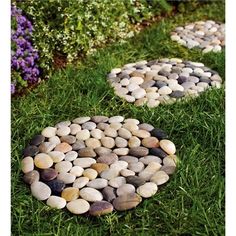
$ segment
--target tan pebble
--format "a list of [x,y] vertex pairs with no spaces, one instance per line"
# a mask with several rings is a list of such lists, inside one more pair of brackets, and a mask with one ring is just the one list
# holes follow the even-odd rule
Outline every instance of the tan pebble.
[[132,132],[132,131],[137,130],[139,129],[138,125],[137,125],[133,123],[127,122],[129,123],[124,123],[122,127]]
[[136,107],[137,106],[141,106],[145,105],[148,101],[148,99],[144,97],[144,98],[137,99],[135,102]]
[[89,138],[90,137],[90,133],[89,130],[85,129],[83,130],[81,130],[77,132],[76,137],[78,140],[85,140]]
[[99,140],[94,138],[90,138],[86,140],[85,139],[85,143],[87,147],[90,147],[94,149],[101,146],[101,144]]
[[166,173],[166,172],[159,170],[161,171],[157,171],[151,178],[150,181],[156,183],[157,185],[161,185],[165,183],[169,180],[169,177]]
[[102,130],[98,129],[93,129],[90,133],[93,138],[98,139],[102,139],[100,138],[104,137],[104,134]]
[[79,196],[79,189],[74,187],[69,187],[67,188],[66,188],[62,191],[61,196],[63,198],[67,201],[71,201],[76,200]]
[[92,180],[96,178],[98,174],[97,171],[91,168],[89,168],[85,170],[84,169],[83,176],[89,178],[89,180]]
[[149,134],[151,133],[145,130],[133,130],[132,133],[133,135],[138,137],[141,138],[146,138],[152,136]]
[[120,128],[118,131],[118,135],[123,138],[126,139],[132,138],[131,137],[132,135],[130,131],[124,128]]
[[53,161],[51,157],[48,155],[44,153],[40,153],[36,155],[34,159],[34,162],[35,166],[41,169],[46,169],[52,166],[53,165]]
[[129,139],[128,144],[128,146],[131,148],[138,147],[142,144],[141,143],[140,139],[135,136],[133,136]]
[[144,138],[142,141],[142,145],[145,147],[150,148],[159,147],[159,140],[155,137],[146,137],[148,138]]
[[91,168],[97,171],[99,175],[102,171],[109,169],[109,166],[107,164],[103,163],[95,163],[91,165]]
[[72,146],[67,143],[64,142],[59,144],[55,147],[55,149],[53,150],[63,152],[64,153],[68,152],[72,150]]
[[103,137],[102,139],[101,137],[101,142],[104,147],[109,148],[113,148],[115,145],[115,140],[113,138],[109,137]]

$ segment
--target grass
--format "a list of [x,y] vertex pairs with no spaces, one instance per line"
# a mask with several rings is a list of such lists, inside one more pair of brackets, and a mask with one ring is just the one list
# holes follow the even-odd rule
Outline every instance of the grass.
[[[21,236],[30,235],[45,236],[98,235],[151,235],[180,235],[184,236],[199,235],[224,235],[224,92],[224,88],[218,90],[214,89],[206,92],[199,97],[189,102],[179,102],[171,105],[150,109],[146,107],[136,107],[121,100],[115,96],[112,90],[106,82],[106,75],[112,68],[121,66],[126,63],[144,59],[154,59],[164,57],[181,57],[189,60],[200,61],[219,72],[224,79],[225,53],[211,53],[204,55],[198,50],[189,50],[170,41],[169,32],[175,26],[196,20],[209,19],[224,20],[224,7],[220,4],[205,6],[190,14],[178,15],[171,19],[165,19],[142,32],[134,38],[123,44],[118,43],[97,51],[95,55],[88,57],[76,67],[69,67],[56,73],[47,81],[43,81],[41,85],[28,95],[12,101],[12,235]],[[100,114],[109,116],[121,114],[127,117],[135,118],[166,130],[177,147],[177,151],[180,161],[178,171],[171,177],[171,181],[161,188],[156,196],[142,202],[136,209],[125,212],[115,212],[100,218],[94,218],[86,216],[73,216],[65,211],[51,209],[31,196],[29,188],[23,183],[20,168],[20,162],[22,158],[22,151],[32,136],[39,133],[44,127],[55,124],[60,121],[86,115],[91,116]]]

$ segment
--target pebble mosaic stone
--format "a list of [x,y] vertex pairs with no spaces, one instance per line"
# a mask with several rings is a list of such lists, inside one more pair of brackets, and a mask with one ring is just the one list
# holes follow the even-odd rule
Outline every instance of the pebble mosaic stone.
[[180,26],[175,28],[175,29],[171,34],[171,40],[175,41],[180,44],[191,49],[196,47],[201,49],[203,53],[214,52],[220,52],[225,46],[225,24],[223,23],[216,23],[215,21],[209,20],[207,21],[200,21],[188,24],[184,26]]
[[[222,83],[222,79],[217,72],[207,67],[203,63],[197,62],[187,61],[177,58],[165,58],[146,62],[148,61],[141,61],[134,63],[125,65],[119,70],[116,68],[111,70],[107,77],[110,84],[114,89],[115,94],[130,103],[133,103],[137,106],[141,106],[145,105],[150,108],[154,108],[162,104],[171,104],[178,100],[191,97],[195,97],[211,87],[220,88]],[[129,146],[139,146],[137,138],[147,138],[151,135],[147,134],[152,128],[152,126],[143,124],[143,129],[141,132],[136,122],[126,122],[123,127],[127,130],[118,129],[119,136],[127,140]],[[103,146],[106,141],[106,147],[111,148],[121,140],[114,142],[108,140],[101,140]],[[108,128],[104,130],[104,134],[111,137],[115,137],[116,131],[112,129]],[[129,140],[133,135],[136,139]],[[125,145],[125,141],[119,145],[121,145],[121,146]]]
[[[95,216],[101,216],[115,211],[124,211],[134,208],[141,203],[143,199],[151,197],[160,189],[160,185],[165,184],[176,169],[177,161],[175,144],[169,138],[165,131],[146,123],[142,123],[136,119],[126,119],[121,116],[105,117],[107,116],[96,116],[92,117],[81,117],[77,118],[72,121],[64,121],[57,124],[53,127],[47,127],[43,129],[40,135],[35,135],[29,143],[35,146],[27,146],[23,152],[23,157],[21,165],[22,172],[24,173],[23,179],[25,183],[29,185],[33,196],[37,199],[43,201],[52,208],[61,209],[66,209],[70,212],[77,215],[86,213]],[[135,83],[140,84],[143,80],[135,78]],[[133,71],[136,78],[140,73]],[[141,67],[145,62],[137,64]]]

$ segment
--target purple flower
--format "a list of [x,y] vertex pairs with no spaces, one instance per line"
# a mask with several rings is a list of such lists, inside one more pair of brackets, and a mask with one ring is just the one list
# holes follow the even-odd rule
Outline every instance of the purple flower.
[[11,78],[15,81],[11,83],[11,94],[15,93],[16,90],[21,88],[21,83],[19,83],[19,80],[24,80],[30,83],[37,83],[39,79],[40,72],[37,63],[39,56],[37,50],[34,49],[31,40],[31,36],[33,29],[31,22],[23,15],[21,10],[12,5],[11,10],[11,14],[13,22],[12,26],[11,35],[12,44],[11,55],[11,65],[13,78]]

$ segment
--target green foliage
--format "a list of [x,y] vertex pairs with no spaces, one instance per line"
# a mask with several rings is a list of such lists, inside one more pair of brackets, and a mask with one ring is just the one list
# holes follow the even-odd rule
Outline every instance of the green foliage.
[[34,25],[34,32],[33,37],[34,43],[40,54],[40,66],[47,74],[52,68],[53,57],[56,51],[66,57],[68,62],[72,62],[81,55],[89,54],[104,43],[131,37],[135,34],[131,25],[151,18],[156,15],[159,15],[163,12],[172,10],[165,0],[155,0],[151,1],[143,0],[98,0],[94,1],[80,0],[54,0],[46,1],[28,0],[26,1],[16,1],[16,5],[21,8],[32,21]]

